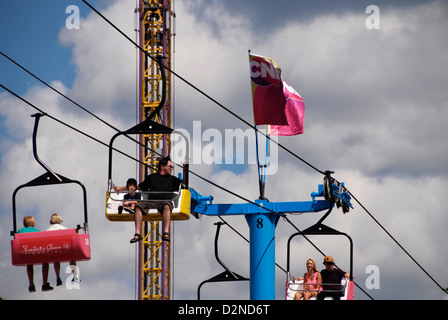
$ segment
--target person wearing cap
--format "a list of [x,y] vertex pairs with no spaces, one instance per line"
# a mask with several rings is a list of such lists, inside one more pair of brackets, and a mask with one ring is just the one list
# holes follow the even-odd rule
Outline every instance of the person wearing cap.
[[325,269],[321,270],[322,283],[323,291],[319,292],[317,296],[317,300],[322,300],[326,297],[331,297],[335,300],[340,300],[341,296],[343,296],[341,281],[344,277],[349,278],[350,274],[345,272],[340,269],[334,267],[334,259],[330,256],[325,256],[323,264],[325,265]]

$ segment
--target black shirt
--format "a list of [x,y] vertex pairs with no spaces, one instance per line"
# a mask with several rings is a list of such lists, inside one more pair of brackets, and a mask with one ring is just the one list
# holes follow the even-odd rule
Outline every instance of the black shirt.
[[330,283],[334,283],[336,285],[323,285],[323,289],[326,290],[341,290],[342,288],[341,281],[345,276],[345,272],[339,269],[335,268],[331,271],[327,271],[327,269],[325,269],[321,271],[322,283],[326,284]]
[[[139,184],[140,189],[144,191],[178,191],[182,181],[176,177],[172,175],[162,175],[159,173],[154,173],[147,176],[143,182]],[[168,192],[169,193],[161,193],[149,194],[148,199],[155,200],[167,200],[172,198],[173,194]]]
[[124,196],[124,200],[141,200],[142,198],[140,193],[136,192],[136,193],[133,194],[135,195],[131,195],[130,193],[125,194]]

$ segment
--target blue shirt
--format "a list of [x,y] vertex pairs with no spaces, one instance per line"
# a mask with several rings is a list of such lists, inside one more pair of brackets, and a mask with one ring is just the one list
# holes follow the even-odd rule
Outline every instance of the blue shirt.
[[33,227],[25,227],[27,228],[22,228],[17,231],[17,233],[25,233],[33,232],[37,232],[41,231]]

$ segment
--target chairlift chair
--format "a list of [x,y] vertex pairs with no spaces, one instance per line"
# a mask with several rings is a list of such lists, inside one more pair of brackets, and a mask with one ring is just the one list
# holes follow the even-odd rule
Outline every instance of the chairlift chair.
[[[83,184],[78,181],[69,179],[54,172],[40,160],[37,154],[36,139],[39,120],[45,114],[39,113],[33,115],[35,122],[33,134],[33,155],[36,160],[47,172],[35,179],[15,189],[12,199],[13,205],[13,229],[10,234],[15,238],[11,242],[11,250],[12,264],[18,266],[22,265],[89,260],[91,258],[90,241],[90,237],[88,233],[88,217],[87,208],[86,189]],[[70,229],[24,233],[17,233],[16,204],[16,196],[19,190],[25,187],[30,187],[52,185],[68,184],[74,183],[79,185],[83,189],[84,211],[84,223],[76,228]],[[85,233],[79,233],[82,229]]]
[[[134,214],[129,212],[125,209],[120,213],[119,207],[123,205],[123,198],[127,191],[115,191],[112,179],[112,165],[113,143],[116,138],[121,135],[165,134],[181,133],[163,125],[155,122],[148,118],[147,119],[133,127],[123,132],[119,132],[113,136],[109,144],[109,165],[106,198],[106,218],[111,221],[134,221]],[[159,201],[172,201],[174,205],[171,217],[171,221],[189,220],[190,216],[191,198],[191,193],[188,187],[188,164],[185,168],[183,175],[184,182],[178,191],[169,192],[163,191],[163,193],[167,198]],[[162,221],[162,215],[155,209],[150,209],[148,213],[142,217],[142,221]],[[142,201],[147,201],[150,194],[156,194],[161,192],[155,191],[140,192],[142,195]]]
[[[340,300],[354,300],[354,293],[353,270],[353,242],[350,236],[345,233],[340,232],[321,223],[323,220],[322,218],[319,222],[305,230],[300,232],[294,233],[288,240],[287,249],[287,253],[286,296],[286,300],[293,300],[296,292],[303,290],[303,282],[298,281],[294,279],[291,275],[290,270],[290,251],[291,240],[295,237],[300,235],[304,236],[309,235],[340,235],[344,236],[349,239],[350,245],[350,278],[346,278],[342,279],[341,284],[341,290],[338,290],[344,293]],[[324,217],[331,211],[331,207],[330,210]]]

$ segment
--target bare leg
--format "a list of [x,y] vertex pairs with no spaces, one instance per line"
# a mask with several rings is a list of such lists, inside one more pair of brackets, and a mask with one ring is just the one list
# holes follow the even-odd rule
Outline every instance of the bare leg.
[[163,214],[162,218],[163,224],[163,232],[169,233],[170,225],[171,211],[169,206],[167,205],[166,204],[163,208]]
[[34,280],[33,282],[34,274],[34,269],[32,263],[31,265],[27,265],[27,274],[29,282],[29,292],[33,292],[35,291]]
[[32,264],[28,265],[27,266],[27,273],[30,287],[32,285],[34,285],[33,279],[34,275],[34,269]]
[[56,282],[57,286],[62,285],[62,280],[60,278],[60,264],[59,262],[55,262],[54,265],[54,269],[56,276]]
[[141,240],[142,238],[141,234],[142,218],[143,214],[141,208],[138,206],[136,206],[135,209],[134,217],[135,227],[135,234],[133,238],[131,239],[131,243],[133,243]]
[[53,289],[48,282],[49,265],[48,263],[44,263],[42,266],[42,276],[43,280],[42,291],[46,291],[53,290]]
[[142,216],[142,212],[140,207],[136,207],[135,210],[134,218],[135,224],[135,233],[141,234]]
[[60,276],[60,264],[59,262],[55,262],[54,265],[54,270],[57,278],[61,277]]
[[300,300],[302,297],[302,292],[297,292],[296,294],[295,292],[294,300]]
[[47,284],[48,280],[49,266],[49,264],[48,263],[44,263],[42,266],[42,273],[43,283],[44,285]]
[[76,282],[80,282],[80,278],[78,273],[78,269],[76,263],[76,261],[70,261],[70,266],[72,270],[74,277],[74,281]]
[[162,240],[166,241],[170,241],[170,230],[171,210],[169,206],[170,205],[164,205],[163,209],[162,218],[162,226],[163,230],[162,235]]

